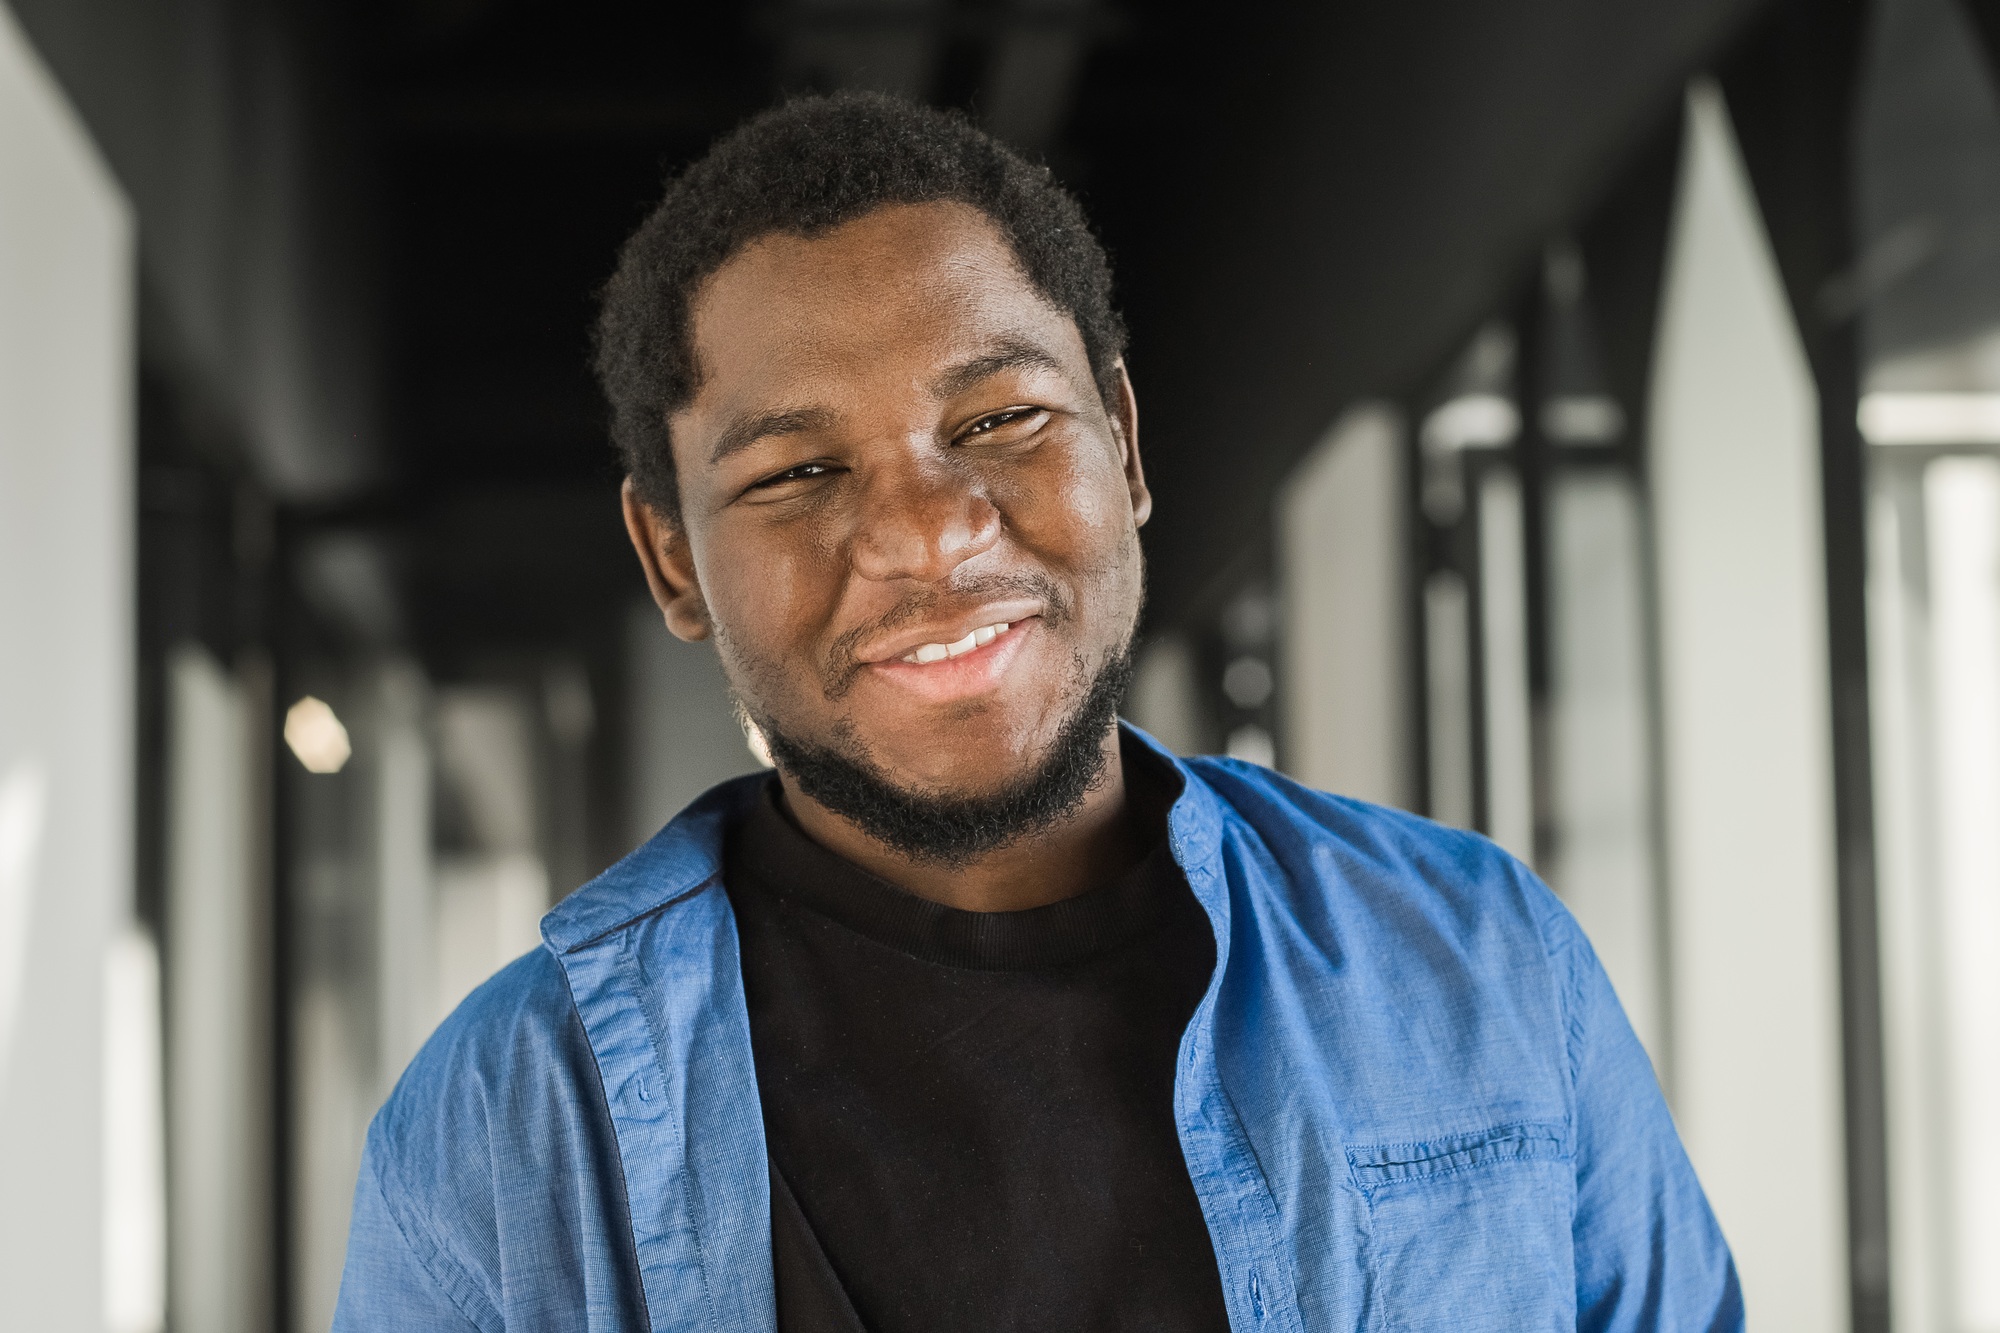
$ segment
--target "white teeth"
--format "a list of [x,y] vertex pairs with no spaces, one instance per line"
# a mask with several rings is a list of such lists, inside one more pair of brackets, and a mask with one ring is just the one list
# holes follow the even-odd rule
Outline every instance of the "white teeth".
[[962,654],[987,645],[1010,628],[1009,623],[1000,623],[975,629],[959,640],[949,644],[933,643],[922,645],[900,660],[915,664],[929,664]]

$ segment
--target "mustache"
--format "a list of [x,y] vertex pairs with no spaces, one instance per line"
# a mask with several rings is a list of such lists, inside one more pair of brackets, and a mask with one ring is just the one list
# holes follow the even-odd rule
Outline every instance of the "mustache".
[[845,632],[830,646],[825,695],[830,700],[840,698],[849,690],[867,664],[857,657],[861,643],[934,614],[939,607],[1011,596],[1030,596],[1044,603],[1043,620],[1053,627],[1065,623],[1073,609],[1071,599],[1053,579],[1034,570],[1011,573],[985,573],[956,576],[942,584],[912,588],[893,608],[878,618]]

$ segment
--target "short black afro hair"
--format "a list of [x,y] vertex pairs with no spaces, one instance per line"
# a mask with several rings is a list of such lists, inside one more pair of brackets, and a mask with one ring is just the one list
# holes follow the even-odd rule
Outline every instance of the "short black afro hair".
[[797,97],[757,116],[719,140],[706,155],[669,182],[663,199],[626,243],[603,294],[596,336],[595,369],[610,406],[612,438],[642,499],[666,517],[680,513],[667,418],[696,392],[698,375],[691,345],[690,305],[698,286],[748,243],[772,232],[813,237],[883,205],[955,201],[980,209],[1003,231],[1033,287],[1076,322],[1101,394],[1111,403],[1115,390],[1114,369],[1125,348],[1126,328],[1112,304],[1110,263],[1075,199],[1056,183],[1046,168],[1030,164],[957,113],[929,109],[873,93]]

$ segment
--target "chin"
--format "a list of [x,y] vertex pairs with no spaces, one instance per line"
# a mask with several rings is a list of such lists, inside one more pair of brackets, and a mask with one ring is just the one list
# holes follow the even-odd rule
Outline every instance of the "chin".
[[[870,756],[881,777],[897,787],[944,796],[979,799],[1012,789],[1038,772],[1048,747],[1029,753],[1013,752],[979,737],[957,737],[942,729],[906,758],[897,749],[871,747]],[[948,753],[953,762],[936,762]]]

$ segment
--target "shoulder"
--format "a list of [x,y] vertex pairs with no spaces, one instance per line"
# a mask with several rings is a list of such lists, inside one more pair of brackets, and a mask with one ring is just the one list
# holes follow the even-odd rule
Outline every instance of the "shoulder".
[[547,947],[538,947],[505,967],[471,993],[433,1033],[404,1072],[376,1120],[370,1137],[383,1147],[416,1148],[447,1125],[453,1133],[481,1133],[497,1116],[519,1111],[523,1096],[563,1082],[573,1074],[579,1033],[564,971]]
[[[1229,959],[1245,993],[1282,995],[1285,1008],[1299,1016],[1297,1078],[1325,1078],[1359,1142],[1405,1144],[1503,1125],[1568,1123],[1576,1063],[1579,963],[1589,952],[1566,909],[1529,869],[1487,838],[1381,806],[1313,790],[1274,773],[1235,761],[1203,760],[1190,766],[1224,806],[1221,816],[1229,893]],[[1328,1045],[1323,1034],[1338,1029],[1341,1040]]]
[[594,1062],[572,1006],[562,967],[546,948],[539,948],[509,964],[475,991],[438,1027],[413,1060],[369,1128],[361,1187],[378,1189],[387,1216],[448,1290],[470,1284],[497,1301],[490,1287],[503,1265],[502,1234],[518,1199],[532,1198],[551,1170],[580,1169],[588,1174],[607,1145]]
[[1569,949],[1575,927],[1565,907],[1527,867],[1488,838],[1399,810],[1310,788],[1274,771],[1233,759],[1205,758],[1186,761],[1191,773],[1213,791],[1225,809],[1223,828],[1243,841],[1262,872],[1247,879],[1302,923],[1322,922],[1345,933],[1446,943],[1465,956],[1551,954]]
[[[357,1191],[342,1303],[350,1327],[454,1327],[417,1318],[413,1307],[372,1322],[370,1312],[442,1297],[472,1327],[549,1326],[542,1307],[551,1302],[568,1308],[607,1298],[638,1309],[614,1258],[628,1251],[615,1141],[591,1054],[558,959],[544,946],[508,965],[469,996],[423,1046],[370,1126]],[[576,1262],[550,1266],[548,1254],[570,1255]]]

